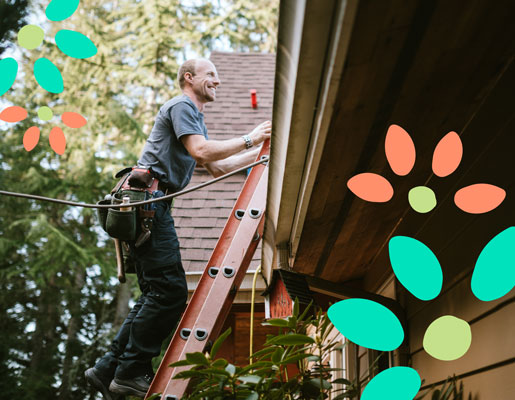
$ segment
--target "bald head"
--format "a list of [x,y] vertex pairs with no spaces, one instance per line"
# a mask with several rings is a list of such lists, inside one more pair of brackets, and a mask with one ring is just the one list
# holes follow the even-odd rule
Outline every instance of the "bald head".
[[198,66],[204,65],[208,65],[214,67],[211,61],[203,58],[199,58],[197,59],[190,59],[186,61],[180,66],[178,74],[178,79],[181,90],[183,90],[186,82],[185,77],[185,73],[189,73],[193,76],[197,75],[197,70]]

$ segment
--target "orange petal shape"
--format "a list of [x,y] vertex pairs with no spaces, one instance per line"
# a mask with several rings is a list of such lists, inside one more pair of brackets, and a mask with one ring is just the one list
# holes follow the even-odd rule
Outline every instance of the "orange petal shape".
[[79,128],[83,126],[87,123],[87,120],[80,114],[73,112],[64,112],[61,117],[62,120],[65,125],[71,128]]
[[433,171],[437,176],[442,177],[448,176],[456,170],[461,161],[463,153],[463,148],[461,140],[459,136],[456,132],[451,131],[441,139],[437,145],[433,154],[432,167]]
[[49,140],[51,147],[56,153],[60,155],[64,154],[64,153],[66,146],[66,140],[63,132],[61,128],[57,127],[53,127],[51,131],[49,136]]
[[6,122],[14,122],[12,123],[18,122],[23,120],[27,117],[28,113],[26,109],[22,107],[18,106],[11,106],[3,110],[0,114],[0,120],[2,120]]
[[23,143],[25,150],[29,152],[29,151],[33,150],[39,141],[40,135],[40,130],[37,126],[32,126],[26,131],[23,137]]
[[506,191],[494,185],[482,183],[484,184],[476,184],[465,187],[457,191],[454,197],[454,199],[456,206],[467,213],[476,214],[482,214],[491,211],[500,205],[504,200],[506,196]]
[[388,162],[394,173],[400,176],[405,176],[411,171],[414,165],[416,156],[415,146],[409,134],[401,127],[397,125],[391,125],[388,130],[385,142],[385,151]]
[[372,202],[387,202],[392,198],[394,191],[392,185],[383,177],[377,174],[371,173],[362,173],[351,178],[347,183],[348,188],[357,196],[364,200]]

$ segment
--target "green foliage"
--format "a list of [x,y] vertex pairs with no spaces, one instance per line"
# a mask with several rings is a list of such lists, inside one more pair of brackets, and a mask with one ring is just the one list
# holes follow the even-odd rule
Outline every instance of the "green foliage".
[[458,386],[458,381],[456,377],[452,376],[445,381],[441,387],[437,387],[435,385],[429,389],[424,393],[417,397],[416,400],[421,400],[427,398],[431,400],[465,400],[464,387],[461,381]]
[[28,11],[29,4],[29,0],[0,0],[0,56],[4,52],[9,45],[8,41],[13,39],[17,33],[26,23],[25,19]]
[[333,326],[325,313],[320,310],[314,314],[310,313],[309,306],[301,316],[296,306],[293,315],[285,319],[270,319],[265,324],[281,328],[280,334],[274,336],[270,335],[263,348],[252,355],[252,362],[244,367],[235,366],[222,359],[216,359],[216,351],[224,340],[231,333],[230,329],[223,333],[214,344],[210,353],[197,353],[187,354],[186,359],[172,364],[172,366],[189,366],[190,369],[180,372],[174,379],[192,379],[192,392],[186,398],[192,400],[207,398],[215,400],[220,399],[325,399],[331,394],[333,399],[345,399],[356,398],[358,391],[357,383],[331,377],[341,369],[329,367],[324,361],[339,345],[337,341],[329,339]]
[[[30,51],[18,47],[14,35],[26,22],[22,20],[26,2],[22,0],[0,0],[0,39],[4,28],[10,29],[12,42],[3,42],[19,51],[19,73],[14,87],[2,96],[2,110],[8,103],[26,108],[29,114],[28,119],[16,124],[0,123],[0,188],[7,191],[24,192],[63,199],[93,203],[102,198],[114,185],[113,174],[124,166],[134,165],[149,132],[159,106],[179,91],[175,82],[177,67],[187,55],[208,55],[210,47],[223,43],[226,48],[261,50],[272,49],[267,43],[275,34],[277,2],[268,10],[259,9],[250,2],[227,1],[227,8],[218,5],[197,9],[191,1],[82,0],[73,16],[62,22],[48,22],[43,14],[50,0],[33,0],[35,22],[45,30],[45,40],[39,48]],[[77,208],[2,196],[0,211],[0,325],[4,334],[0,346],[0,397],[48,400],[96,399],[99,395],[85,384],[83,373],[107,348],[112,337],[126,313],[130,291],[137,295],[134,279],[130,286],[118,286],[116,278],[114,246],[98,226],[94,210]],[[52,42],[56,32],[63,28],[83,32],[97,45],[98,53],[92,58],[80,60],[64,56]],[[64,80],[64,92],[58,95],[47,93],[38,86],[33,76],[33,61],[45,56],[58,65]],[[48,135],[53,125],[62,127],[67,140],[66,153],[59,157],[49,148]],[[64,111],[79,112],[87,118],[87,125],[79,129],[65,128],[59,119]],[[29,153],[23,149],[23,134],[32,125],[42,129],[39,144]],[[235,27],[223,21],[215,32],[200,29],[220,16],[237,23],[238,38],[228,31]],[[37,110],[44,105],[50,107],[55,115],[51,121],[43,122],[37,116]],[[13,4],[19,13],[2,9]],[[258,37],[250,30],[255,25]]]

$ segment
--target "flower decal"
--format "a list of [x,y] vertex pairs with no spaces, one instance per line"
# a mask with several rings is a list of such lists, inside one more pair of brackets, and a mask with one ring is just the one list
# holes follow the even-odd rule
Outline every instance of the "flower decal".
[[[70,57],[80,59],[88,58],[93,56],[97,53],[97,49],[93,42],[86,36],[78,32],[64,29],[60,29],[55,36],[55,41],[57,46],[62,52]],[[38,84],[46,91],[57,94],[64,90],[64,85],[62,76],[56,65],[45,57],[42,57],[34,62],[34,76]],[[79,4],[79,0],[52,0],[46,8],[46,15],[49,20],[54,21],[61,21],[71,16],[75,11]],[[26,25],[19,30],[18,35],[18,42],[20,46],[28,50],[33,50],[40,46],[44,38],[44,33],[43,29],[36,25]],[[8,57],[0,61],[0,96],[6,93],[13,85],[17,75],[18,69],[18,64],[14,58]]]
[[[462,188],[457,191],[454,197],[455,205],[465,212],[473,214],[480,214],[495,210],[504,200],[507,194],[503,189],[493,185],[484,183],[479,183]],[[400,176],[409,175],[415,163],[416,153],[414,144],[410,136],[404,129],[397,125],[391,125],[388,130],[385,142],[385,151],[387,160],[394,173]],[[463,153],[463,147],[459,135],[455,132],[450,132],[440,140],[433,153],[432,168],[433,173],[439,177],[445,177],[453,173],[459,166]],[[347,183],[348,188],[357,196],[364,200],[371,202],[387,202],[393,197],[394,189],[387,179],[377,174],[371,173],[364,173],[353,176]],[[434,209],[437,204],[436,196],[433,190],[426,186],[416,186],[409,191],[408,200],[411,207],[417,212],[426,213]]]
[[[381,351],[390,351],[399,347],[404,339],[404,332],[400,322],[393,312],[384,306],[371,300],[354,298],[341,301],[331,306],[328,311],[328,316],[338,330],[351,341],[361,346]],[[412,294],[420,300],[428,301],[437,297],[442,290],[443,276],[441,267],[435,254],[424,244],[416,239],[404,236],[395,236],[389,240],[389,255],[393,271],[400,283]],[[512,245],[515,241],[515,225],[501,232],[488,242],[478,257],[472,276],[471,289],[476,298],[482,301],[492,301],[503,297],[515,287],[515,250]],[[469,323],[451,315],[445,315],[436,319],[428,326],[423,339],[424,350],[430,355],[438,360],[449,361],[455,360],[465,355],[472,343],[472,335]],[[406,367],[393,367],[380,373],[369,382],[362,395],[362,400],[375,400],[393,398],[397,400],[412,400],[420,389],[421,383],[420,377],[416,370]]]
[[[60,155],[64,154],[66,146],[66,139],[63,130],[59,127],[53,127],[50,132],[49,137],[49,142],[51,147],[56,153]],[[0,114],[0,120],[7,122],[15,123],[24,120],[29,115],[25,108],[18,106],[12,106],[3,110]],[[23,144],[26,151],[32,151],[39,142],[40,134],[40,129],[35,126],[31,126],[25,133],[23,139]],[[62,122],[67,126],[71,128],[79,128],[85,125],[87,121],[82,115],[74,112],[64,112],[61,117]],[[52,119],[54,115],[52,110],[48,106],[44,106],[38,109],[38,118],[43,121],[48,121]]]

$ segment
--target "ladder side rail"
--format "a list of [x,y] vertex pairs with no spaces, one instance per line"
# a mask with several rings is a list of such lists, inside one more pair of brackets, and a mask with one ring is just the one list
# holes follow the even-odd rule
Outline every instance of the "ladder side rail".
[[[232,278],[227,278],[221,273],[218,274],[197,318],[192,330],[193,333],[198,329],[206,329],[208,333],[207,341],[212,336],[211,331],[216,324],[220,314],[224,315],[227,310],[223,311],[222,307],[230,308],[230,304],[226,301],[235,283],[235,278],[239,275],[237,269],[235,274]],[[251,247],[253,237],[257,229],[263,218],[263,211],[259,218],[252,218],[246,214],[243,218],[236,234],[237,241],[232,243],[224,259],[223,265],[235,268],[240,267],[244,259],[251,260],[248,256],[248,252]],[[249,204],[249,208],[263,209],[266,202],[266,193],[268,177],[266,172],[262,177],[253,197]],[[179,398],[184,394],[189,383],[189,380],[175,380],[171,379],[165,390],[161,393],[164,400],[167,395],[173,395]],[[192,333],[188,339],[178,359],[179,360],[185,359],[186,353],[198,352],[202,352],[206,342],[197,340]],[[187,370],[189,367],[175,367],[172,372],[172,377],[183,370]]]
[[[227,318],[230,313],[232,305],[237,294],[237,291],[231,291],[226,299],[226,303],[222,306],[221,313],[218,318],[216,323],[212,330],[211,335],[212,338],[217,338],[221,333],[222,328]],[[261,241],[265,219],[263,217],[257,231],[260,235],[258,240],[252,243],[239,269],[246,271],[237,285],[239,289],[252,260],[254,254],[258,246]]]
[[[235,217],[235,211],[239,209],[247,209],[249,204],[262,177],[262,175],[267,173],[266,165],[261,164],[253,167],[245,182],[243,187],[224,228],[206,268],[203,273],[196,290],[191,298],[185,311],[178,325],[171,341],[158,369],[154,379],[149,389],[149,393],[157,393],[162,392],[170,380],[172,371],[168,366],[173,362],[178,360],[183,348],[186,344],[180,336],[181,329],[194,325],[197,316],[214,281],[208,274],[209,267],[214,266],[221,265],[226,252],[233,240],[236,232],[241,221]],[[269,149],[264,147],[260,153],[260,157]]]

